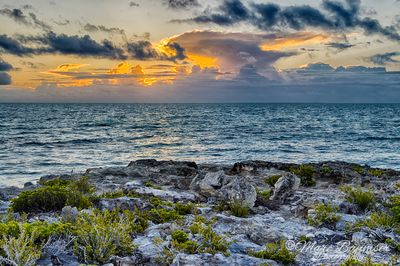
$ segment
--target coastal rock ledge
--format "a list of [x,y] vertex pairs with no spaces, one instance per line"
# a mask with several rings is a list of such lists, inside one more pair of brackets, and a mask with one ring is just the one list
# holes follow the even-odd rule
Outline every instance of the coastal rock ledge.
[[78,174],[52,175],[44,176],[36,183],[28,183],[22,188],[12,187],[0,188],[0,265],[227,265],[399,265],[400,237],[400,172],[389,169],[377,169],[364,165],[342,162],[327,162],[304,164],[279,163],[262,161],[246,161],[233,164],[199,164],[181,161],[158,161],[149,159],[133,161],[126,167],[93,168]]

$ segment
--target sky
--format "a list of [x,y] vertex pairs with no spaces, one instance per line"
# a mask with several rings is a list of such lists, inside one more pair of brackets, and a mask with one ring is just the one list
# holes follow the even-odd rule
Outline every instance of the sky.
[[67,0],[0,0],[0,102],[227,102],[400,102],[400,0],[282,0],[278,1],[246,0]]

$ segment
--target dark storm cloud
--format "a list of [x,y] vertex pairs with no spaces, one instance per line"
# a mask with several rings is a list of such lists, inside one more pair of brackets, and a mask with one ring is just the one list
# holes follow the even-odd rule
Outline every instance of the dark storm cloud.
[[172,22],[181,22],[210,23],[223,26],[227,26],[242,22],[249,23],[263,30],[278,30],[284,28],[299,30],[309,27],[321,28],[325,30],[344,31],[356,28],[360,28],[364,30],[366,34],[380,34],[392,40],[400,41],[400,36],[395,26],[382,26],[378,20],[368,17],[361,17],[361,4],[360,0],[346,0],[341,2],[332,0],[323,0],[321,7],[317,8],[307,5],[300,5],[284,7],[271,3],[267,3],[253,4],[247,7],[239,0],[225,0],[218,9],[211,12],[207,10],[201,15],[189,19],[177,20],[172,20]]
[[29,56],[43,54],[55,54],[74,55],[84,57],[93,57],[106,58],[120,60],[132,59],[143,60],[161,60],[172,61],[183,60],[186,58],[185,49],[176,42],[170,42],[164,46],[173,52],[171,53],[164,53],[157,50],[150,41],[145,41],[129,42],[122,46],[117,46],[108,39],[98,42],[93,39],[88,35],[81,36],[75,35],[57,34],[51,31],[44,34],[35,36],[27,36],[19,35],[15,38],[4,35],[0,35],[0,53],[3,52],[19,56]]
[[95,41],[88,35],[81,36],[75,35],[57,34],[53,32],[49,32],[44,35],[33,39],[46,47],[39,49],[39,52],[67,54],[73,55],[86,56],[101,57],[115,59],[128,59],[124,54],[124,50],[116,46],[110,41],[106,39],[100,42]]
[[174,51],[174,55],[169,55],[158,52],[149,41],[143,40],[144,41],[130,42],[127,45],[127,49],[129,56],[135,59],[142,60],[166,60],[171,61],[182,60],[186,58],[185,52],[184,48],[175,42],[171,42],[166,45],[166,47]]
[[174,9],[185,9],[193,7],[200,6],[198,0],[164,0],[165,4],[167,4],[169,8]]
[[13,9],[5,8],[0,10],[0,14],[8,17],[12,19],[18,23],[28,26],[35,27],[48,31],[49,30],[51,30],[51,26],[50,26],[46,23],[42,21],[37,18],[36,14],[32,13],[32,12],[28,14],[28,16],[24,14],[24,12],[20,9]]
[[400,63],[400,61],[393,58],[393,57],[398,56],[400,56],[400,52],[389,52],[391,53],[378,54],[374,55],[367,59],[367,61],[373,62],[374,64],[379,65],[385,65],[389,63]]
[[0,71],[9,71],[13,69],[12,65],[4,61],[4,60],[0,58]]
[[84,26],[84,30],[88,32],[103,32],[111,34],[116,34],[125,35],[125,31],[122,29],[116,27],[108,28],[102,25],[95,25],[88,23],[85,25]]
[[8,35],[2,34],[4,35],[0,35],[0,51],[6,52],[10,54],[13,54],[19,56],[23,56],[35,54],[35,50],[24,46],[17,40],[7,36]]
[[5,72],[0,72],[0,85],[7,85],[11,84],[11,78],[9,74]]

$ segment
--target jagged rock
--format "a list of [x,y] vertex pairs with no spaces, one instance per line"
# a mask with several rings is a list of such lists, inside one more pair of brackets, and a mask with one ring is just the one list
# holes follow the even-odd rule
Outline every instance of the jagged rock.
[[300,184],[300,177],[299,179],[296,175],[289,173],[288,174],[279,178],[274,187],[275,187],[274,192],[270,199],[275,200],[280,202],[284,202],[286,198],[294,194],[294,190],[295,191],[299,188]]
[[121,258],[116,256],[111,258],[110,261],[113,262],[109,265],[112,266],[132,266],[143,265],[146,261],[141,254],[140,254],[136,252],[136,253],[130,256]]
[[222,171],[214,172],[208,173],[202,178],[198,176],[194,178],[190,186],[192,190],[196,191],[196,192],[205,197],[213,197],[217,198],[222,201],[229,202],[239,202],[243,205],[251,208],[254,206],[257,196],[256,190],[254,186],[244,177],[240,176],[228,176]]
[[208,173],[202,178],[199,176],[195,177],[190,185],[191,189],[197,192],[201,195],[207,197],[217,197],[218,195],[218,189],[222,188],[223,183],[226,178],[224,171],[221,171],[217,172],[212,172]]
[[8,201],[4,201],[0,200],[0,214],[4,214],[7,213],[8,208],[9,208],[11,203]]
[[190,192],[183,192],[179,191],[165,190],[148,187],[143,187],[139,186],[141,187],[132,187],[127,190],[133,191],[141,195],[145,195],[150,196],[157,197],[164,200],[172,201],[177,202],[179,201],[188,202],[196,200],[196,195]]
[[243,206],[250,208],[254,206],[257,197],[257,193],[255,187],[241,177],[235,177],[227,184],[221,188],[219,192],[219,196],[222,200],[230,202],[239,202]]
[[175,257],[173,261],[172,266],[191,266],[196,265],[219,266],[228,266],[235,265],[258,266],[264,263],[266,265],[275,266],[280,265],[274,261],[260,259],[246,255],[238,254],[232,254],[228,257],[221,254],[215,254],[215,255],[204,253],[206,254],[194,254],[196,255],[179,254]]
[[361,245],[370,244],[372,243],[372,240],[369,238],[367,233],[363,232],[354,232],[352,236],[352,242],[357,245]]
[[129,210],[134,211],[136,208],[140,210],[147,210],[151,208],[153,206],[149,202],[140,198],[133,198],[124,196],[124,197],[117,198],[113,199],[101,199],[98,204],[99,204],[99,208],[103,210],[107,209],[110,210],[116,209],[125,210]]
[[340,220],[337,222],[335,226],[336,230],[343,231],[347,228],[348,225],[352,225],[353,224],[358,220],[362,219],[364,218],[359,216],[346,214],[341,214],[340,216]]
[[61,215],[62,219],[67,222],[72,222],[76,220],[78,216],[79,212],[77,208],[76,207],[66,206],[63,209],[62,207]]

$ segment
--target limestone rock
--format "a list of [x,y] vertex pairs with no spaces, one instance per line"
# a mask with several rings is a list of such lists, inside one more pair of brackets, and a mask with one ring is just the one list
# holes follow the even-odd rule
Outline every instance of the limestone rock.
[[299,188],[300,184],[300,177],[299,179],[296,175],[289,173],[288,174],[279,178],[277,182],[275,183],[275,187],[274,192],[270,199],[272,200],[276,200],[283,203],[287,197],[293,195],[295,191]]

